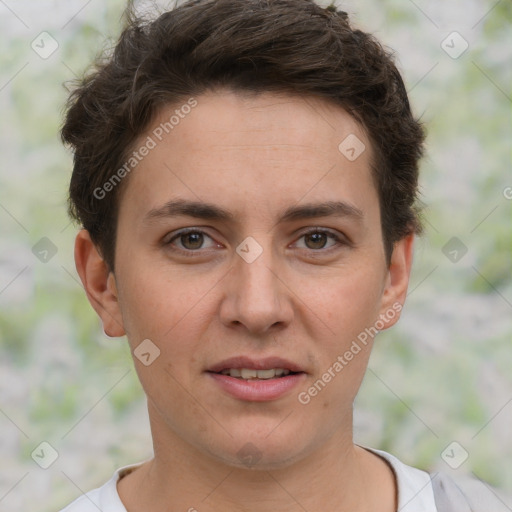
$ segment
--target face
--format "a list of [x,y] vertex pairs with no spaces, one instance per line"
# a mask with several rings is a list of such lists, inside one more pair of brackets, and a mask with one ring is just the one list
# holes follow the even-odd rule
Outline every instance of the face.
[[[412,236],[397,243],[390,265],[386,264],[380,224],[379,200],[370,170],[371,148],[365,133],[344,110],[322,100],[267,93],[250,97],[224,90],[196,97],[197,105],[159,142],[153,130],[169,119],[177,106],[165,108],[141,140],[141,145],[150,135],[157,143],[131,173],[121,199],[116,247],[115,275],[110,275],[98,310],[108,335],[127,334],[132,351],[143,356],[133,358],[148,400],[153,436],[186,445],[216,459],[241,468],[251,457],[267,468],[283,467],[322,449],[334,439],[352,440],[352,405],[366,368],[374,333],[397,321],[407,286]],[[348,136],[363,143],[366,149],[354,160],[354,152],[340,145]]]

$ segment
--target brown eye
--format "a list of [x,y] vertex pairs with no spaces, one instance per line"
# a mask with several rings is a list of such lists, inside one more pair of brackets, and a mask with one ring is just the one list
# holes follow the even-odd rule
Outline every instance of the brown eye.
[[184,248],[189,250],[193,250],[201,248],[204,242],[204,237],[202,233],[198,232],[191,232],[183,234],[179,237],[181,243]]
[[202,253],[206,249],[211,249],[216,246],[215,241],[206,233],[197,229],[187,229],[175,233],[171,238],[167,237],[163,240],[163,244],[170,249],[180,251],[184,254]]
[[304,235],[305,245],[310,249],[320,249],[324,248],[327,242],[328,237],[326,233],[320,232],[312,232]]
[[311,229],[301,235],[295,245],[298,249],[314,251],[320,253],[321,253],[347,245],[347,243],[344,238],[339,236],[334,232],[318,228],[315,229]]

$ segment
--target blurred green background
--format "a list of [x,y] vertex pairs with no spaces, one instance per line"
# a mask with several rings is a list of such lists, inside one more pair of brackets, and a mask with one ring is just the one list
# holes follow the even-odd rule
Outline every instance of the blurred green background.
[[[374,34],[386,45],[395,50],[415,111],[428,128],[428,153],[422,165],[422,199],[425,204],[426,233],[416,244],[415,264],[407,303],[400,324],[379,336],[355,409],[355,441],[392,452],[406,463],[426,469],[472,474],[512,494],[512,320],[511,239],[512,174],[511,165],[512,2],[491,0],[439,1],[338,1],[353,17],[353,23]],[[118,37],[124,1],[11,0],[0,3],[0,117],[1,121],[0,198],[0,511],[25,510],[56,511],[83,492],[104,483],[117,467],[151,457],[151,445],[145,404],[125,339],[107,339],[86,299],[73,266],[73,241],[76,230],[65,214],[66,189],[71,169],[71,154],[61,146],[58,133],[67,92],[63,84],[83,72],[94,56]],[[60,457],[47,469],[40,468],[30,456],[43,440],[53,445]],[[455,440],[469,455],[457,470],[450,469],[441,453]]]

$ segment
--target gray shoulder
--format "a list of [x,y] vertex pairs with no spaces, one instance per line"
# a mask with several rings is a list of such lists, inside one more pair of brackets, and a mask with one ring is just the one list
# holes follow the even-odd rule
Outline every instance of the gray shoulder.
[[504,495],[504,493],[477,479],[468,477],[454,479],[443,472],[431,474],[432,484],[436,505],[438,512],[488,512],[491,510],[494,512],[510,512],[511,498]]

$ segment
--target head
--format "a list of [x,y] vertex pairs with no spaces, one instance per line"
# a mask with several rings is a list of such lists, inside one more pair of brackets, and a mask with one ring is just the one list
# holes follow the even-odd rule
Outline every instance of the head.
[[421,231],[415,206],[418,176],[418,162],[422,153],[423,129],[412,115],[403,81],[390,55],[371,35],[351,27],[346,14],[333,8],[323,9],[310,0],[248,1],[191,1],[147,23],[130,16],[111,58],[98,63],[93,72],[79,84],[70,97],[62,138],[74,151],[74,168],[70,186],[69,212],[88,231],[113,271],[118,211],[123,189],[130,179],[112,180],[112,176],[127,162],[141,135],[164,105],[181,105],[213,88],[226,87],[239,92],[286,92],[307,97],[321,98],[346,110],[357,122],[368,138],[373,149],[372,172],[379,198],[383,241],[388,261],[395,242],[410,233]]
[[[74,166],[70,189],[70,213],[84,228],[78,236],[75,252],[77,267],[91,302],[102,319],[107,335],[127,335],[133,351],[158,355],[149,367],[136,357],[135,363],[148,398],[154,433],[166,430],[195,448],[232,464],[242,464],[238,451],[248,444],[261,447],[263,464],[273,468],[311,453],[336,431],[349,432],[352,404],[365,370],[375,332],[396,323],[405,297],[411,262],[412,239],[421,230],[416,207],[418,168],[424,134],[410,109],[404,85],[389,53],[370,35],[352,28],[345,12],[322,8],[310,0],[193,0],[146,23],[131,15],[111,58],[104,61],[73,91],[61,136],[74,150]],[[221,364],[291,366],[297,374],[286,393],[257,400],[232,395],[219,373]],[[294,421],[269,434],[283,415],[283,406],[294,412]],[[190,394],[214,405],[211,411],[190,399]],[[213,420],[212,411],[219,411],[223,426]]]

